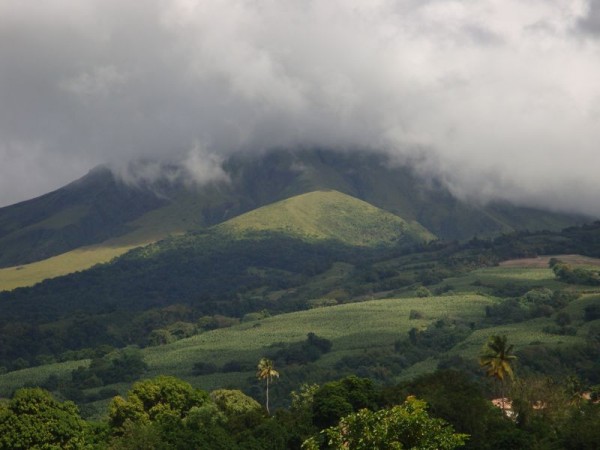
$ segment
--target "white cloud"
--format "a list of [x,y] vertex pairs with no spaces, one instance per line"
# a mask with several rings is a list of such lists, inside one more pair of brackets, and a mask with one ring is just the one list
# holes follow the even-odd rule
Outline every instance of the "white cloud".
[[[381,149],[419,162],[420,169],[438,173],[458,195],[482,200],[499,198],[600,214],[597,146],[600,139],[600,40],[596,39],[598,2],[563,0],[403,0],[342,0],[323,2],[220,0],[153,0],[146,2],[107,0],[49,0],[45,2],[0,2],[0,95],[0,159],[6,161],[0,169],[0,180],[13,180],[9,174],[19,170],[33,174],[40,191],[79,175],[86,164],[158,157],[189,161],[194,173],[204,179],[228,153],[282,146],[311,145]],[[18,186],[2,182],[0,204],[22,198]],[[7,157],[10,142],[21,142],[22,158]],[[47,161],[68,161],[63,170],[46,171]],[[201,141],[202,156],[186,156]]]

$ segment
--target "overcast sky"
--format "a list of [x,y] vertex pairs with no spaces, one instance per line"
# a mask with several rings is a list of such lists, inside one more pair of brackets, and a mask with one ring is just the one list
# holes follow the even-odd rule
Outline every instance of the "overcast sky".
[[287,0],[48,0],[30,1],[0,0],[0,206],[14,203],[52,190],[82,175],[99,163],[119,164],[139,157],[170,158],[187,162],[201,179],[210,177],[219,160],[234,151],[254,151],[265,148],[320,145],[336,148],[362,147],[417,161],[419,170],[438,174],[456,194],[478,200],[502,198],[528,204],[600,214],[600,0],[337,0],[309,1]]

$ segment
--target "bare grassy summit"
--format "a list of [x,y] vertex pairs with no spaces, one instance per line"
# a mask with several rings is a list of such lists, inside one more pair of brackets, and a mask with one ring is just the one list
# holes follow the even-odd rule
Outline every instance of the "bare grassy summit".
[[217,226],[220,231],[241,237],[245,234],[260,231],[280,232],[307,240],[333,240],[355,246],[370,246],[389,245],[401,242],[422,242],[436,239],[435,235],[416,222],[410,222],[361,200],[333,190],[311,192],[273,203],[236,217]]

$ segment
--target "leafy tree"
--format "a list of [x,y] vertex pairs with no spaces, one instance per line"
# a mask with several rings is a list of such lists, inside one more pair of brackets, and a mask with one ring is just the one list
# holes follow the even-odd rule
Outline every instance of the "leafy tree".
[[315,427],[312,420],[314,397],[320,386],[316,384],[309,384],[305,383],[300,386],[299,391],[292,391],[290,395],[291,397],[291,405],[288,411],[278,411],[278,419],[283,420],[287,415],[288,421],[287,427],[293,436],[291,439],[295,442],[294,448],[299,448],[301,444],[306,438],[306,437],[318,432],[319,428]]
[[514,376],[511,363],[516,359],[515,355],[511,354],[514,346],[507,344],[507,336],[492,335],[489,339],[479,360],[481,367],[485,369],[487,376],[495,379],[499,382],[501,387],[502,408],[504,411],[504,382],[508,376],[511,380]]
[[128,393],[126,399],[120,396],[115,397],[109,406],[109,425],[115,434],[122,433],[128,423],[143,424],[163,419],[169,416],[181,419],[185,418],[193,407],[199,407],[208,401],[208,393],[193,388],[190,384],[176,378],[168,376],[160,376],[153,379],[142,381],[134,384],[132,389]]
[[210,397],[219,409],[221,411],[228,417],[232,417],[261,411],[261,407],[259,403],[239,390],[220,389],[211,392]]
[[556,316],[555,318],[555,322],[558,326],[563,327],[568,326],[571,322],[571,318],[568,312],[564,311],[560,311]]
[[269,407],[269,385],[273,378],[279,378],[279,373],[274,368],[273,361],[266,358],[262,358],[259,362],[257,369],[257,378],[260,380],[265,380],[266,384],[266,409],[268,414],[270,414]]
[[[109,423],[112,433],[109,444],[110,448],[127,450],[132,449],[170,449],[175,448],[184,449],[193,448],[231,450],[238,448],[235,437],[228,428],[229,419],[217,404],[208,398],[205,392],[192,388],[189,384],[172,377],[161,376],[154,379],[136,383],[125,399],[116,396],[109,408]],[[256,408],[260,410],[260,405],[255,402]],[[253,427],[257,423],[252,423],[247,427]]]
[[416,296],[420,298],[430,297],[432,295],[430,290],[428,289],[424,286],[420,286],[416,289],[415,294]]
[[453,370],[438,370],[437,372],[420,376],[413,380],[404,382],[396,386],[384,388],[382,394],[385,404],[389,407],[400,403],[409,396],[413,395],[427,403],[429,414],[449,422],[458,433],[467,433],[470,437],[465,448],[480,450],[497,450],[496,440],[499,434],[504,435],[514,433],[516,426],[513,421],[507,420],[500,412],[484,395],[480,385],[464,372]]
[[163,329],[154,329],[150,334],[148,338],[148,342],[147,342],[149,346],[158,346],[167,344],[173,341],[175,339],[172,335],[169,330]]
[[79,415],[77,407],[71,402],[58,402],[48,392],[38,388],[28,388],[18,390],[6,406],[0,407],[0,449],[66,449],[83,448],[86,425]]
[[566,424],[562,428],[559,433],[561,438],[561,447],[568,450],[594,450],[600,448],[600,404],[589,402],[580,408],[574,409]]
[[591,304],[593,305],[589,305],[584,308],[584,320],[587,321],[591,321],[595,320],[600,319],[600,304]]
[[[427,450],[450,450],[463,445],[468,436],[464,434],[456,434],[451,426],[447,424],[444,420],[430,417],[426,411],[427,403],[410,396],[402,405],[374,412],[368,409],[362,409],[341,419],[337,426],[331,427],[322,432],[326,437],[328,448],[333,449],[363,450],[417,448]],[[316,450],[320,447],[316,438],[311,438],[304,443],[303,448],[310,450]]]
[[320,428],[325,428],[334,425],[342,417],[363,408],[375,408],[378,398],[378,392],[370,379],[357,377],[352,375],[340,380],[326,383],[314,392],[312,401],[313,417],[313,423]]
[[332,342],[330,340],[317,336],[314,332],[309,332],[305,341],[299,343],[287,344],[281,344],[283,348],[280,349],[272,355],[272,359],[281,365],[304,364],[318,360],[323,354],[329,352],[332,346]]
[[580,396],[575,397],[572,392],[568,392],[567,386],[577,380],[572,379],[559,383],[546,377],[522,377],[512,385],[511,394],[514,421],[519,428],[525,431],[537,445],[538,448],[556,448],[557,435],[576,405],[581,400]]

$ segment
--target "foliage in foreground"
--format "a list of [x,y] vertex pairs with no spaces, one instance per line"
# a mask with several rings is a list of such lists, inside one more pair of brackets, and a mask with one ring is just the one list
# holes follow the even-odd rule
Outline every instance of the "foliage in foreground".
[[[426,403],[413,397],[409,397],[404,404],[373,412],[368,409],[362,409],[341,419],[338,424],[323,431],[327,441],[326,449],[337,449],[360,450],[416,448],[426,450],[450,450],[462,446],[468,436],[464,434],[456,434],[451,426],[443,420],[430,417],[426,410]],[[313,437],[304,443],[303,448],[307,450],[319,450],[318,439]]]
[[[584,400],[564,383],[552,383],[542,379],[520,379],[511,393],[516,417],[509,418],[487,400],[481,387],[464,373],[444,370],[392,387],[381,388],[364,378],[348,377],[322,385],[305,385],[292,395],[291,407],[277,409],[270,417],[257,401],[238,390],[222,389],[208,393],[174,377],[162,376],[136,383],[126,396],[114,398],[110,405],[107,422],[93,423],[82,420],[74,403],[56,401],[49,393],[38,388],[18,390],[11,400],[0,403],[0,449],[82,448],[99,449],[187,449],[194,448],[227,450],[250,449],[281,450],[300,449],[304,443],[304,449],[451,449],[461,447],[482,450],[515,449],[600,449],[600,404]],[[326,411],[334,418],[330,425],[323,426]]]
[[18,391],[6,406],[0,406],[0,449],[17,449],[52,448],[70,449],[81,448],[85,439],[86,423],[79,415],[76,405],[71,402],[60,402],[54,399],[50,393],[39,388],[26,388]]

